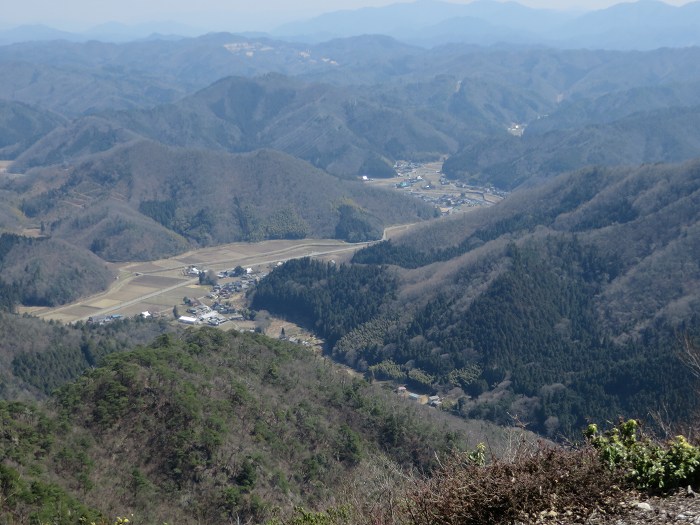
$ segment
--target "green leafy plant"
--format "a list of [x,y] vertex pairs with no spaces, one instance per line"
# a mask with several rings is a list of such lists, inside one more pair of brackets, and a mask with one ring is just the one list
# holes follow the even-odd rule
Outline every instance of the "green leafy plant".
[[598,452],[602,460],[611,468],[620,468],[624,470],[629,480],[642,490],[669,490],[680,486],[695,485],[700,481],[700,449],[688,442],[684,436],[678,436],[666,443],[659,443],[644,435],[638,421],[630,419],[604,432],[600,432],[596,424],[590,424],[584,433],[590,443]]

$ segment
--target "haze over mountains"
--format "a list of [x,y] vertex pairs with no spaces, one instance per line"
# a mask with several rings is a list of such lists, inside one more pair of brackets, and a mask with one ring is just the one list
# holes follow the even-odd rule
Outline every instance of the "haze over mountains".
[[680,47],[698,44],[695,28],[700,14],[700,4],[694,2],[678,7],[652,0],[618,4],[610,8],[587,12],[528,8],[516,2],[500,2],[480,0],[466,4],[458,4],[429,0],[422,0],[411,3],[398,3],[383,7],[329,13],[310,20],[284,25],[272,34],[290,37],[299,35],[303,38],[316,40],[372,33],[387,34],[405,42],[429,46],[453,42],[460,42],[484,45],[509,43],[514,44],[543,45],[565,48],[624,49],[653,49],[665,46]]
[[[677,7],[657,0],[620,3],[608,8],[589,11],[570,9],[560,10],[533,8],[514,2],[479,0],[465,4],[457,4],[435,0],[419,0],[414,2],[399,2],[385,6],[328,12],[313,18],[290,22],[276,28],[268,27],[264,31],[271,37],[310,43],[345,37],[369,34],[384,34],[408,43],[424,46],[432,46],[453,42],[471,43],[481,45],[508,44],[544,45],[562,48],[620,49],[654,49],[660,47],[684,47],[698,44],[697,27],[700,20],[700,3],[692,2]],[[93,40],[124,42],[140,39],[167,39],[196,36],[206,31],[180,23],[157,22],[132,25],[113,23],[99,25],[82,33],[72,33],[41,25],[28,25],[0,31],[0,45],[28,41],[64,40],[78,42]]]

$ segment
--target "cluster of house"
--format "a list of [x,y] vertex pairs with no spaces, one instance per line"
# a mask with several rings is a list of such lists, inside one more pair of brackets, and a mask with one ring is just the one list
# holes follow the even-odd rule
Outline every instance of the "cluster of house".
[[459,196],[443,194],[438,197],[430,200],[439,207],[442,214],[444,215],[450,213],[453,208],[462,206],[471,207],[483,206],[486,201],[484,200],[479,200],[467,197],[463,194]]
[[234,316],[226,317],[221,312],[202,304],[196,304],[187,309],[188,316],[181,316],[177,319],[180,323],[192,325],[205,323],[213,326],[217,326],[233,319]]
[[[440,187],[424,178],[420,173],[427,174],[428,170],[421,164],[412,162],[401,161],[395,163],[394,167],[397,173],[405,179],[400,181],[395,184],[396,189],[411,189],[411,194],[415,194],[418,198],[439,208],[442,214],[446,215],[452,212],[454,208],[461,207],[472,207],[481,206],[487,204],[485,199],[477,199],[466,196],[463,191],[461,195],[451,194],[437,194],[430,192],[425,193],[421,192],[416,192],[412,189],[417,187],[421,190],[434,190]],[[434,174],[440,176],[439,181],[439,185],[443,187],[453,185],[457,187],[467,188],[464,184],[450,182],[438,169]],[[475,189],[476,192],[484,192],[489,191],[484,189]]]
[[[233,307],[226,303],[234,294],[243,292],[253,287],[268,274],[256,272],[251,268],[244,268],[238,267],[233,269],[217,272],[217,278],[221,279],[235,277],[233,281],[213,285],[206,297],[214,302],[211,307],[195,299],[185,299],[188,306],[187,315],[179,317],[178,321],[184,324],[208,324],[212,326],[218,326],[229,321],[243,320],[244,316]],[[200,269],[195,266],[190,266],[183,271],[188,275],[198,275],[205,270]]]
[[435,407],[440,407],[442,404],[442,399],[437,395],[429,396],[411,392],[407,390],[406,386],[399,386],[396,391],[398,395],[402,398],[419,403],[420,404],[427,405]]
[[123,315],[119,314],[112,314],[105,316],[92,316],[88,318],[87,322],[88,324],[103,325],[110,323],[117,320],[123,319]]
[[406,176],[418,169],[423,168],[423,164],[409,161],[396,161],[393,167],[399,176]]
[[[211,299],[229,299],[234,294],[244,292],[250,288],[254,287],[259,281],[268,274],[263,273],[255,274],[251,273],[242,274],[238,279],[222,284],[218,284],[213,286],[208,296]],[[218,276],[226,272],[221,272],[216,276],[223,278]]]
[[[416,184],[425,182],[422,176],[418,175],[418,176],[410,178],[403,180],[398,183],[394,186],[399,189],[403,189],[411,187]],[[420,187],[423,189],[432,189],[430,182]]]
[[[463,182],[454,182],[455,187],[468,190],[469,192],[476,193],[482,193],[482,197],[487,194],[494,195],[498,196],[502,198],[505,198],[510,194],[506,191],[500,190],[492,186],[480,187],[472,186],[467,184]],[[451,182],[447,181],[448,185]]]

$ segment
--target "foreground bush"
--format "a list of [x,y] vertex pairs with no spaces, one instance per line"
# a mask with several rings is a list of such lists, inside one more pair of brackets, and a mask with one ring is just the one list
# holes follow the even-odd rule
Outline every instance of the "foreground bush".
[[628,479],[639,489],[667,491],[676,488],[691,485],[697,487],[700,480],[700,448],[689,443],[684,436],[678,436],[666,443],[660,443],[643,434],[638,421],[629,420],[601,434],[596,425],[589,425],[585,433],[590,443],[594,447],[605,464],[612,469],[622,469]]
[[476,453],[457,455],[450,460],[429,480],[423,482],[409,498],[407,505],[408,520],[414,525],[477,525],[510,523],[518,521],[530,523],[540,518],[566,517],[566,522],[585,522],[594,511],[609,514],[621,511],[619,503],[626,483],[618,471],[601,462],[598,452],[589,446],[575,451],[541,445],[533,452],[522,452],[512,461],[496,460],[485,466]]

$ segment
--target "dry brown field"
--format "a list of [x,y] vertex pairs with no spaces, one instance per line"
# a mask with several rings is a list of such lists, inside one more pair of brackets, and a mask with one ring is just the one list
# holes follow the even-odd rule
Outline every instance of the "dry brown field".
[[[28,308],[21,310],[45,319],[52,319],[67,323],[86,320],[90,317],[118,314],[126,316],[134,316],[146,311],[172,316],[173,307],[178,304],[181,309],[183,296],[198,298],[208,295],[209,287],[199,286],[197,277],[186,275],[187,266],[194,265],[201,269],[219,271],[239,266],[252,267],[265,272],[279,262],[289,259],[307,256],[320,257],[331,257],[335,252],[339,255],[353,252],[366,244],[351,244],[331,239],[305,239],[267,241],[256,243],[236,243],[190,251],[171,258],[147,262],[126,263],[115,265],[118,275],[114,282],[107,291],[80,300],[72,304],[51,308]],[[248,323],[238,323],[238,329],[248,329]],[[233,322],[222,324],[223,329],[233,328]]]

